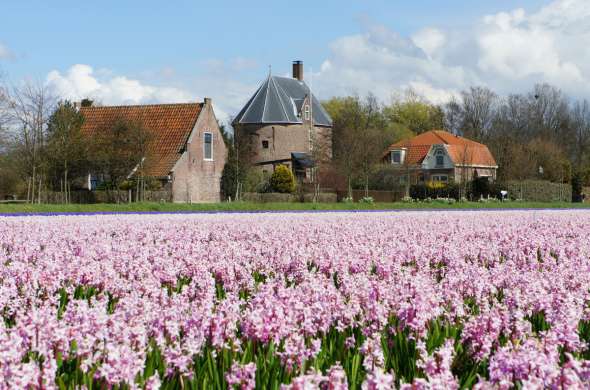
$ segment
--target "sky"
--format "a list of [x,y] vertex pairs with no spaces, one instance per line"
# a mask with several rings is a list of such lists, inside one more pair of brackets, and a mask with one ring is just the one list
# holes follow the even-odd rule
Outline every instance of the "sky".
[[131,104],[185,102],[211,97],[218,117],[224,120],[236,114],[269,73],[290,76],[292,60],[304,61],[306,80],[321,99],[345,95],[374,93],[384,104],[410,88],[434,103],[443,103],[470,86],[487,86],[502,95],[530,90],[537,83],[547,82],[560,88],[573,98],[590,98],[590,0],[370,0],[330,0],[172,1],[61,1],[5,0],[0,3],[0,70],[6,82],[15,85],[28,81],[45,83],[59,95],[74,100],[89,97],[103,104]]

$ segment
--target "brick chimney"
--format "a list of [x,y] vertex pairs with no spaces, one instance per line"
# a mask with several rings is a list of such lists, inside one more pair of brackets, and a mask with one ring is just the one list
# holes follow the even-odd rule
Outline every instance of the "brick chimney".
[[299,81],[303,81],[304,76],[303,67],[303,62],[301,61],[293,61],[293,78],[299,80]]
[[211,103],[212,99],[208,97],[205,97],[204,100],[204,104],[207,105],[211,105]]

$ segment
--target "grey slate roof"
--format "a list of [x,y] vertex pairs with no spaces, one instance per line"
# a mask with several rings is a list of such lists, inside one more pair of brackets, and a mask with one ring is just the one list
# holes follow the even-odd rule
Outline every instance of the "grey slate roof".
[[[235,118],[233,124],[298,124],[302,123],[302,119],[298,117],[304,100],[309,93],[309,87],[303,82],[296,79],[269,75],[269,76],[250,99]],[[313,95],[312,100],[312,113],[315,125],[320,126],[332,126],[332,120],[328,114],[317,99]]]

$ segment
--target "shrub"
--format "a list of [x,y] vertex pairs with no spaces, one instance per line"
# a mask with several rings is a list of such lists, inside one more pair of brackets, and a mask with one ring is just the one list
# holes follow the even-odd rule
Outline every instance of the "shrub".
[[291,170],[287,166],[283,165],[278,165],[272,175],[270,179],[270,186],[274,192],[285,193],[291,193],[295,191],[295,178]]
[[410,197],[414,199],[424,200],[428,198],[452,198],[456,200],[460,199],[460,189],[459,185],[452,183],[428,182],[424,184],[418,184],[410,186]]
[[359,203],[372,204],[374,203],[374,201],[373,197],[367,196],[369,197],[364,197],[359,200]]
[[583,201],[582,194],[583,189],[582,182],[582,175],[578,172],[576,172],[572,177],[571,183],[572,191],[572,202],[581,202]]
[[489,181],[489,179],[485,177],[479,177],[474,179],[471,183],[471,197],[474,199],[478,199],[482,197],[489,197],[491,196],[496,197],[495,185]]
[[249,169],[246,173],[244,182],[242,190],[244,193],[248,192],[263,193],[267,193],[272,191],[269,182],[269,176],[259,169]]
[[[386,190],[386,191],[403,189],[408,178],[406,173],[398,168],[390,167],[382,167],[372,174],[369,179],[369,187],[373,190]],[[357,183],[360,188],[364,187],[364,183]]]

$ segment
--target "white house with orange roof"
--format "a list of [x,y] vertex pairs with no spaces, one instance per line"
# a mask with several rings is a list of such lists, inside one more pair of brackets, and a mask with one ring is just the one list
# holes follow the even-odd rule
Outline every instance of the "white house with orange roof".
[[432,130],[408,139],[392,144],[383,155],[383,163],[399,168],[401,178],[409,177],[412,182],[417,183],[430,181],[443,183],[468,181],[478,177],[485,177],[492,181],[495,180],[498,166],[492,154],[486,145],[440,130]]

